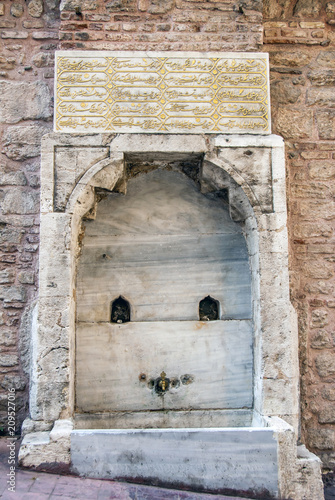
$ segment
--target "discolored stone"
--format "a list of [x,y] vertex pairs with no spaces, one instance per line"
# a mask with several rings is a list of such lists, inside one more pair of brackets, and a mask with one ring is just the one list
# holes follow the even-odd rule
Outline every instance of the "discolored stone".
[[2,354],[0,358],[0,366],[5,367],[10,367],[14,366],[18,364],[18,356],[16,355],[6,354]]
[[307,76],[313,85],[322,86],[331,86],[335,84],[335,70],[315,70],[308,72]]
[[38,81],[32,83],[1,81],[0,84],[0,123],[5,123],[12,124],[17,123],[21,120],[36,119],[45,119],[51,116],[50,104],[51,100],[50,92],[46,82]]
[[0,284],[13,283],[15,280],[15,271],[12,269],[6,269],[1,271],[0,272]]
[[335,110],[326,110],[324,111],[318,111],[316,114],[317,123],[319,134],[320,139],[324,139],[328,140],[331,139],[335,139]]
[[332,385],[327,385],[323,387],[322,391],[322,395],[323,399],[331,401],[335,401],[335,387]]
[[2,210],[4,214],[31,214],[38,213],[39,209],[39,194],[34,191],[23,191],[18,188],[13,188],[5,193],[4,198],[2,202]]
[[54,54],[49,53],[45,52],[41,52],[37,54],[32,58],[32,63],[37,67],[42,67],[53,66],[54,62]]
[[320,1],[316,0],[298,0],[294,8],[293,13],[295,16],[304,17],[317,17],[320,13],[322,5]]
[[5,145],[3,151],[6,156],[14,160],[20,161],[40,155],[40,145],[42,136],[51,130],[45,126],[35,125],[30,125],[28,126],[13,126],[9,127],[4,135],[4,139]]
[[5,173],[0,176],[0,185],[4,186],[7,185],[13,185],[22,186],[27,185],[27,180],[24,173],[22,172],[8,172],[10,173]]
[[171,11],[174,6],[174,0],[149,0],[148,12],[152,14],[164,14],[170,11]]
[[321,310],[316,310],[312,312],[311,324],[311,328],[322,328],[327,325],[329,321],[328,319],[328,315],[327,311]]
[[[97,9],[97,1],[95,0],[62,0],[60,4],[60,10],[63,11],[76,11],[77,8],[81,9],[81,11],[93,10]],[[107,8],[107,4],[105,3],[104,7]]]
[[14,3],[11,5],[10,12],[13,17],[19,18],[23,15],[24,11],[23,5],[18,3]]
[[311,347],[314,349],[319,349],[330,348],[333,346],[333,342],[331,337],[330,335],[327,331],[323,330],[319,330],[312,336],[311,343]]
[[291,110],[280,108],[278,111],[276,122],[277,133],[281,135],[287,139],[300,139],[304,138],[309,137],[313,126],[313,115],[312,111],[306,110]]
[[327,450],[332,450],[335,444],[335,431],[331,429],[321,429],[309,429],[308,434],[309,446],[314,449]]
[[298,99],[301,94],[301,90],[293,85],[292,81],[288,77],[283,79],[272,82],[270,87],[272,103],[276,105],[278,104],[295,103]]
[[0,244],[18,244],[21,242],[22,236],[23,231],[19,228],[8,225],[8,227],[6,226],[2,228],[0,228]]
[[1,329],[0,334],[0,345],[3,346],[8,347],[16,344],[16,337],[15,332],[8,330]]
[[22,377],[15,375],[5,375],[4,379],[1,384],[1,387],[7,390],[14,388],[15,390],[20,391],[24,390],[26,386],[26,381]]
[[328,351],[326,352],[320,353],[316,358],[315,363],[317,371],[320,377],[325,378],[329,377],[333,377],[335,374],[335,357],[334,353]]
[[327,88],[329,87],[314,88],[312,87],[307,90],[307,97],[306,101],[307,105],[314,105],[328,107],[332,108],[335,107],[335,88],[333,87]]
[[10,70],[14,68],[16,65],[16,59],[12,57],[8,57],[0,56],[0,69]]
[[286,52],[276,51],[270,52],[269,56],[271,65],[275,66],[301,67],[307,65],[313,57],[299,50],[296,51]]
[[325,237],[329,237],[333,234],[333,229],[331,224],[322,223],[317,225],[314,223],[299,223],[294,226],[294,236],[298,238],[302,238],[321,237],[319,236]]
[[0,288],[0,299],[5,301],[3,302],[26,302],[26,292],[24,287],[22,286],[11,286],[1,285]]
[[33,271],[22,271],[18,276],[18,281],[22,284],[34,284],[35,280],[35,275]]
[[335,68],[335,51],[327,51],[323,52],[320,52],[316,60],[319,65],[324,66],[328,68]]
[[31,17],[37,18],[41,17],[41,16],[43,12],[43,0],[31,0],[28,5],[28,12]]
[[335,177],[335,161],[320,160],[314,160],[316,161],[311,161],[309,164],[309,174],[311,178],[315,179],[326,180],[331,179]]
[[335,405],[331,405],[327,407],[320,411],[318,418],[319,423],[323,423],[323,424],[327,423],[330,424],[335,423]]
[[263,14],[265,19],[276,19],[285,18],[285,14],[287,13],[287,10],[290,5],[290,0],[264,0],[263,3]]

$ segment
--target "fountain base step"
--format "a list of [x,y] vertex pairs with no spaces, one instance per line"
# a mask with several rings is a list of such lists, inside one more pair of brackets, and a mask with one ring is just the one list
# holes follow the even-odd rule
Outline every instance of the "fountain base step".
[[273,497],[279,497],[280,481],[278,467],[278,435],[273,428],[250,428],[148,429],[76,430],[71,433],[71,461],[74,472],[86,477],[105,478],[192,489],[225,493],[246,491],[249,495],[269,495]]

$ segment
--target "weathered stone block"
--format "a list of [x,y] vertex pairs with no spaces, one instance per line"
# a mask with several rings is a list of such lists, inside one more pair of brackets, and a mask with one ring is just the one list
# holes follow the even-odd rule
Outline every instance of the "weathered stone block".
[[148,11],[149,13],[154,14],[164,14],[170,11],[171,11],[174,6],[174,0],[149,0]]
[[5,244],[3,243],[12,244],[19,244],[21,241],[22,237],[22,233],[23,231],[19,228],[10,226],[6,226],[4,227],[0,227],[0,244]]
[[53,39],[58,39],[58,32],[44,31],[37,31],[32,33],[32,38],[36,40]]
[[318,64],[319,64],[328,68],[335,68],[335,51],[334,50],[330,51],[321,51],[316,60]]
[[320,353],[316,358],[315,362],[317,371],[320,377],[325,378],[329,377],[333,377],[335,374],[335,357],[333,353],[328,351],[326,352]]
[[[80,7],[82,11],[93,10],[97,9],[97,1],[95,0],[62,0],[60,4],[60,10],[63,11],[74,11],[77,9],[76,8]],[[105,3],[105,7],[108,8],[107,5]]]
[[24,173],[22,172],[8,172],[10,173],[5,173],[1,174],[0,179],[0,185],[4,185],[2,186],[9,185],[24,186],[27,184],[27,180]]
[[301,94],[301,90],[292,84],[292,80],[288,78],[284,78],[284,79],[272,82],[270,89],[272,102],[274,102],[277,107],[278,104],[295,103]]
[[18,281],[23,284],[34,284],[35,280],[35,273],[32,271],[24,271],[18,274]]
[[324,111],[320,111],[316,113],[317,124],[319,132],[320,139],[335,139],[335,110],[326,110]]
[[307,76],[313,85],[322,86],[333,86],[335,83],[335,70],[315,70],[308,72]]
[[19,83],[6,81],[0,81],[0,123],[14,124],[21,120],[36,119],[45,119],[51,116],[50,108],[49,108],[51,99],[50,92],[47,84],[41,81],[37,81],[32,83],[20,82]]
[[24,39],[28,38],[28,33],[24,31],[2,31],[1,36],[4,39]]
[[317,17],[319,14],[321,10],[322,5],[320,1],[316,0],[298,0],[298,1],[295,5],[293,12],[293,14],[304,18],[310,16]]
[[322,391],[322,395],[323,399],[330,401],[335,401],[335,387],[332,385],[327,385],[323,387]]
[[44,23],[42,20],[38,19],[38,20],[31,21],[31,20],[22,22],[22,26],[27,29],[35,29],[42,28],[44,27]]
[[5,389],[6,390],[13,389],[13,388],[18,391],[22,391],[26,388],[26,383],[25,379],[19,376],[15,375],[5,375],[4,379],[1,384],[1,387]]
[[335,405],[330,405],[328,406],[319,412],[318,419],[319,423],[323,424],[327,423],[328,424],[334,424],[335,422]]
[[6,269],[1,271],[0,272],[0,283],[2,284],[9,283],[13,283],[15,280],[15,271],[12,269]]
[[315,449],[324,450],[332,450],[335,444],[335,431],[331,429],[321,429],[309,429],[308,436],[309,446]]
[[15,28],[16,24],[16,21],[12,20],[0,20],[0,28]]
[[326,180],[331,179],[335,177],[335,161],[330,161],[322,160],[324,161],[314,160],[316,161],[311,161],[309,164],[309,174],[311,178],[315,179]]
[[302,111],[285,109],[282,108],[278,110],[277,121],[277,132],[287,139],[301,139],[309,136],[313,126],[313,115],[312,111],[302,109]]
[[324,106],[328,107],[333,108],[335,107],[335,88],[331,87],[331,88],[325,87],[327,88],[312,88],[314,87],[308,89],[307,93],[307,97],[306,101],[307,105],[311,105]]
[[16,344],[16,335],[14,331],[6,330],[1,330],[0,335],[0,345],[5,347],[12,346]]
[[3,151],[10,159],[21,161],[27,158],[35,157],[40,154],[40,145],[42,136],[51,130],[45,126],[37,125],[29,125],[27,126],[16,126],[8,127],[7,131],[4,135],[5,146]]
[[331,264],[324,261],[320,262],[321,263],[314,261],[311,262],[309,261],[305,263],[305,268],[304,272],[307,277],[315,279],[328,279],[332,277],[333,275],[333,267]]
[[18,3],[13,3],[11,6],[10,10],[10,14],[14,17],[19,18],[23,16],[24,10],[23,5]]
[[2,204],[2,210],[4,214],[37,214],[39,210],[39,193],[34,191],[23,191],[19,188],[14,188],[5,192],[4,198]]
[[41,17],[41,16],[43,12],[43,0],[31,0],[28,5],[28,12],[31,17],[37,18]]
[[312,336],[311,343],[311,347],[314,349],[320,349],[329,348],[333,347],[333,341],[330,334],[327,331],[323,330],[319,330]]
[[320,21],[302,21],[299,23],[301,28],[306,29],[311,29],[324,28],[326,24]]
[[26,293],[24,287],[20,286],[9,286],[1,285],[0,288],[0,299],[4,300],[4,302],[26,302]]
[[2,354],[0,358],[0,366],[5,367],[10,367],[14,366],[18,364],[18,357],[17,355],[7,354]]
[[37,54],[32,58],[32,60],[33,64],[37,67],[42,67],[53,66],[54,62],[54,54],[53,54],[46,52],[41,52]]
[[322,328],[327,325],[329,321],[328,318],[328,312],[324,310],[313,310],[312,313],[311,324],[311,328]]
[[316,225],[313,223],[302,223],[294,225],[294,236],[298,238],[303,238],[316,237],[321,236],[328,237],[332,235],[332,226],[329,224],[324,224],[326,223]]

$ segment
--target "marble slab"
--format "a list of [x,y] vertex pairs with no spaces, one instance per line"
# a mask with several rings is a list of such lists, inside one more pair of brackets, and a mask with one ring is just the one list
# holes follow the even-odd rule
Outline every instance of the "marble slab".
[[265,428],[245,428],[243,429],[176,429],[124,430],[76,430],[71,433],[71,460],[74,471],[86,477],[132,480],[153,484],[162,484],[167,486],[184,487],[227,493],[235,491],[252,493],[257,498],[278,497],[278,439],[274,430]]
[[202,195],[192,180],[178,172],[157,170],[129,180],[126,195],[110,194],[97,205],[97,215],[95,220],[84,222],[85,230],[77,275],[77,320],[83,322],[104,322],[110,320],[110,303],[120,295],[129,301],[131,308],[131,321],[199,320],[199,301],[209,295],[220,302],[220,319],[248,319],[252,318],[251,305],[251,280],[247,245],[240,226],[231,220],[227,208],[221,200]]
[[74,423],[76,429],[121,429],[174,428],[204,428],[233,427],[237,428],[253,426],[254,418],[253,410],[249,409],[219,410],[180,410],[158,411],[117,412],[76,413]]
[[[251,321],[211,321],[207,322],[193,321],[166,321],[162,322],[142,322],[118,324],[108,323],[77,323],[76,335],[76,407],[79,412],[164,410],[181,409],[210,409],[251,408],[253,401],[253,338]],[[158,394],[151,382],[159,379],[163,370],[170,381],[170,388],[163,394]],[[172,380],[176,380],[176,386],[172,385]]]
[[167,134],[178,133],[199,134],[203,133],[248,134],[270,134],[270,115],[268,54],[263,53],[185,52],[56,51],[55,98],[55,113],[54,130],[60,132],[162,133]]

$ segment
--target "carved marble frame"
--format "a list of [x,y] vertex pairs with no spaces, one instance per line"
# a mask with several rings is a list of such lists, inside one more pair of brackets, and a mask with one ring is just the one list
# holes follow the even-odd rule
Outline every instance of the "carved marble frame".
[[[43,137],[41,175],[41,240],[38,308],[35,312],[32,331],[30,398],[30,430],[49,430],[56,420],[73,418],[75,401],[74,377],[75,343],[75,282],[79,232],[82,217],[89,212],[94,218],[95,188],[100,187],[111,190],[122,181],[124,174],[124,156],[132,153],[169,154],[173,155],[194,153],[203,154],[203,161],[227,172],[248,200],[250,212],[245,221],[246,236],[249,249],[253,280],[254,348],[254,411],[256,415],[283,417],[297,432],[299,406],[298,383],[299,383],[296,316],[289,300],[288,254],[284,142],[279,136],[231,135],[200,135],[118,134],[72,134],[52,133]],[[251,153],[259,151],[263,161],[253,162]],[[57,206],[56,199],[67,201]],[[79,159],[79,152],[88,151]]]

